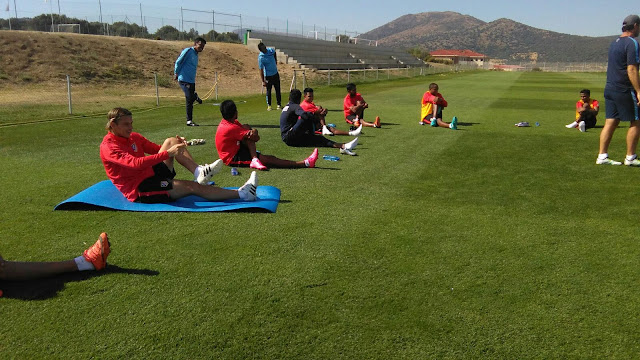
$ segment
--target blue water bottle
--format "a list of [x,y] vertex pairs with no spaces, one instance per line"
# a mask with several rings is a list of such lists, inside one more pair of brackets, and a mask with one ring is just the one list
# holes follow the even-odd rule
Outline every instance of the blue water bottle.
[[231,174],[232,176],[236,176],[240,174],[239,173],[236,167],[232,167],[231,170]]
[[323,159],[325,160],[332,161],[338,161],[341,159],[337,156],[329,155],[323,155]]

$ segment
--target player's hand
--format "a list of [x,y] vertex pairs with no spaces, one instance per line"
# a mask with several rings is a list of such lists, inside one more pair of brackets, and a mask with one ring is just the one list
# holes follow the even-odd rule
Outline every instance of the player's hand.
[[263,87],[266,87],[267,86],[267,82],[263,80],[262,83]]
[[183,154],[186,148],[187,144],[185,143],[179,143],[181,144],[176,144],[170,147],[167,151],[170,157],[174,157]]
[[260,135],[259,137],[258,130],[256,129],[251,129],[248,135],[248,139],[254,142],[256,142],[260,140]]
[[178,79],[178,75],[176,74],[173,75],[173,80],[177,81]]

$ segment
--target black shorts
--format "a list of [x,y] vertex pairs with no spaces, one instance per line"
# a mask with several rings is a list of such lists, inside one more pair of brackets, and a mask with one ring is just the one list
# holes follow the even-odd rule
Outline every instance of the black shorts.
[[169,190],[173,189],[173,179],[176,175],[175,169],[171,171],[164,162],[162,162],[153,166],[154,175],[142,181],[137,188],[138,192],[138,197],[134,202],[149,203],[164,203],[173,201],[169,195]]
[[[243,143],[240,143],[240,148],[229,164],[230,166],[247,167],[249,166],[252,160],[252,156],[247,146]],[[256,151],[257,154],[260,155],[260,151]]]
[[[356,114],[352,114],[345,117],[345,121],[350,124],[353,124],[355,119],[357,115]],[[364,108],[362,111],[362,115],[360,118],[360,120],[364,120]]]
[[596,127],[595,126],[597,121],[597,118],[593,111],[589,111],[588,110],[581,113],[580,116],[577,121],[578,122],[584,121],[586,130],[587,129]]
[[288,146],[297,147],[333,147],[334,142],[320,135],[310,134],[302,134],[297,136],[286,136],[283,140]]

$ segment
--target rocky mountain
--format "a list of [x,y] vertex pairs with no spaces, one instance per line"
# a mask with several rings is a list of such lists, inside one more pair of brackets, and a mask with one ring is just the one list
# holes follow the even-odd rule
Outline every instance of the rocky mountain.
[[580,36],[564,34],[536,28],[504,18],[487,23],[474,17],[453,12],[426,12],[405,15],[359,36],[368,39],[377,39],[379,44],[384,46],[408,48],[419,47],[428,51],[443,49],[467,49],[482,53],[493,58],[505,59],[510,61],[565,62],[606,62],[609,44],[617,36],[594,37]]

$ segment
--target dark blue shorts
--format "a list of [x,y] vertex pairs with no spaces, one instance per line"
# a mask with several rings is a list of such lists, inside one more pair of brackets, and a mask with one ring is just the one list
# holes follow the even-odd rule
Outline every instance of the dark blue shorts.
[[637,98],[635,91],[625,92],[618,92],[605,89],[604,93],[606,113],[606,119],[614,119],[622,121],[633,121],[638,120],[638,113]]

